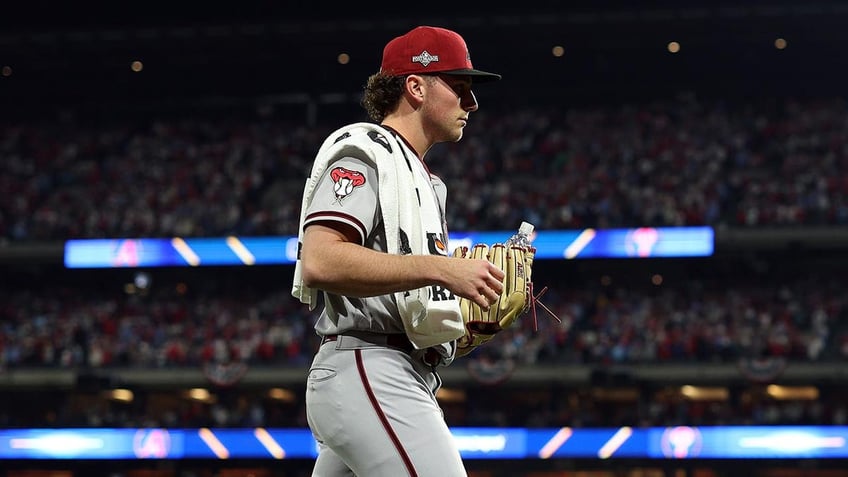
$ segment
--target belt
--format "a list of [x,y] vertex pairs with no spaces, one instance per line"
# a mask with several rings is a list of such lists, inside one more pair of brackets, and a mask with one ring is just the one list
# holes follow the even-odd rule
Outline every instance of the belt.
[[[410,355],[416,349],[405,334],[386,334],[372,333],[348,332],[340,335],[336,334],[323,336],[321,343],[334,342],[338,340],[340,336],[351,336],[366,342],[377,345],[392,347],[401,350]],[[435,348],[429,348],[424,351],[423,360],[428,365],[434,366],[440,362],[441,356]]]
[[[379,334],[347,333],[349,335],[372,344],[381,345],[397,348],[406,352],[410,353],[415,350],[414,346],[404,334]],[[344,336],[345,334],[340,335],[328,335],[324,336],[321,343],[334,342],[338,340],[339,336]]]

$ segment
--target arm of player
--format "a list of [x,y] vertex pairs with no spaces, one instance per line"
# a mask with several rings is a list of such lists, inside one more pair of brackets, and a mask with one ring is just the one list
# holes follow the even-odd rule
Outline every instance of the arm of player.
[[435,255],[398,255],[379,252],[360,245],[338,229],[319,224],[313,224],[304,231],[301,255],[304,282],[307,286],[346,296],[359,297],[376,296],[433,285],[440,285],[452,291],[455,295],[473,300],[481,306],[488,307],[497,300],[503,289],[504,272],[486,260],[461,260]]

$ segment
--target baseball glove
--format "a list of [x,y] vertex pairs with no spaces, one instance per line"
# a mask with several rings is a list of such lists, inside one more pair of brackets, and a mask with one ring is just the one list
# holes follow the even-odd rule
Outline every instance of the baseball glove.
[[533,297],[531,277],[535,248],[531,247],[508,246],[498,243],[490,247],[485,244],[476,244],[470,249],[466,247],[458,247],[454,252],[454,258],[486,259],[505,272],[504,287],[499,300],[486,311],[474,302],[465,298],[459,299],[466,332],[457,342],[457,357],[466,355],[479,346],[491,340],[496,334],[512,325],[518,317],[528,311]]

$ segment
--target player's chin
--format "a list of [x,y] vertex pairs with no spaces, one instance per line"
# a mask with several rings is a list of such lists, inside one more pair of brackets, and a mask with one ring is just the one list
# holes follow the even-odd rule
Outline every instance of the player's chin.
[[463,138],[464,130],[464,123],[456,123],[451,125],[444,125],[439,131],[440,140],[437,142],[456,142]]
[[452,142],[457,142],[462,139],[464,132],[464,128],[462,127],[458,127],[460,128],[457,128],[451,132],[451,137],[449,140]]

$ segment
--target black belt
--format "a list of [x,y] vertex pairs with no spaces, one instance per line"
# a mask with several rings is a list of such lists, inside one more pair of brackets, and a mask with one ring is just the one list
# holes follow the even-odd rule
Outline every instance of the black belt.
[[[373,344],[389,346],[400,349],[410,354],[415,348],[406,335],[402,334],[368,335],[367,334],[351,333],[351,335],[359,339]],[[327,335],[322,338],[322,343],[337,341],[340,335]]]
[[[364,333],[349,332],[347,334],[363,341],[377,345],[392,347],[403,351],[409,355],[417,349],[414,346],[405,334],[386,334]],[[441,356],[435,348],[427,348],[424,354],[424,362],[431,366],[439,363]],[[324,335],[320,343],[334,342],[338,340],[339,336],[344,336],[345,334]]]

